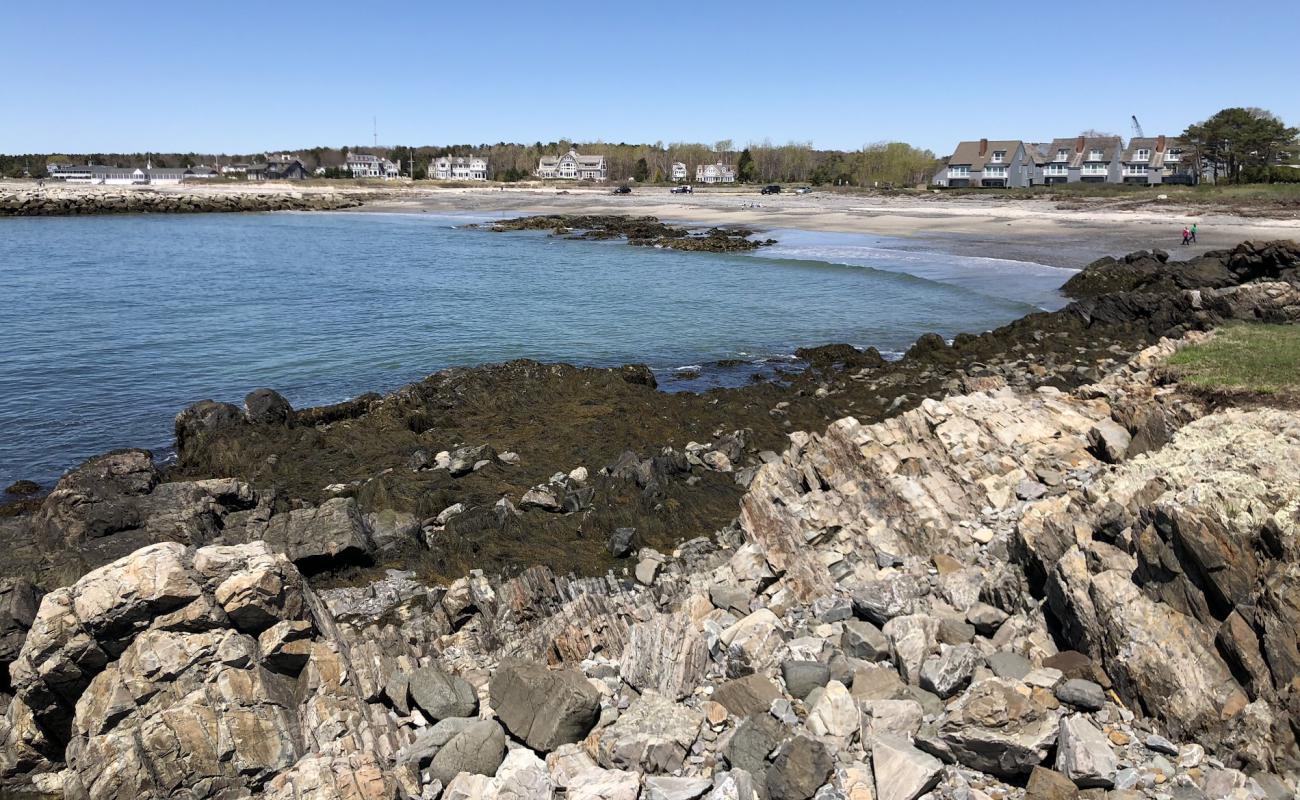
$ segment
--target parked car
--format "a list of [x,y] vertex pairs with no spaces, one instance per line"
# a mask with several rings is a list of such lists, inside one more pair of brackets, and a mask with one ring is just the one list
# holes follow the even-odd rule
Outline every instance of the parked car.
[[764,187],[761,191],[761,195],[777,194],[781,193],[781,186],[773,184]]
[[813,193],[811,187],[803,186],[805,187],[800,187],[795,190],[795,193],[800,195]]
[[677,194],[693,194],[693,187],[689,185],[684,185],[680,186],[677,186],[670,189],[670,193]]
[[621,185],[614,188],[611,193],[617,195],[625,194],[629,194],[632,192],[631,188],[627,185]]

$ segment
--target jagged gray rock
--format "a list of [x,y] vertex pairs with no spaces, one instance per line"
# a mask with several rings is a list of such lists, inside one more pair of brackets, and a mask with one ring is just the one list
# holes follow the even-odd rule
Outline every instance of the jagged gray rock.
[[823,743],[806,736],[798,735],[781,747],[767,772],[765,784],[768,794],[772,800],[809,800],[829,778],[833,768],[833,760]]
[[1105,735],[1081,715],[1070,715],[1060,719],[1056,767],[1057,771],[1063,774],[1077,785],[1084,788],[1096,787],[1109,788],[1114,785],[1114,776],[1120,765]]
[[872,744],[872,764],[878,800],[914,800],[935,787],[941,778],[943,765],[938,759],[911,746],[905,739],[887,735],[875,739]]
[[700,712],[676,703],[653,690],[647,690],[630,705],[611,726],[600,730],[597,751],[597,763],[604,767],[614,769],[625,769],[654,774],[671,773],[680,769],[699,731],[704,718]]

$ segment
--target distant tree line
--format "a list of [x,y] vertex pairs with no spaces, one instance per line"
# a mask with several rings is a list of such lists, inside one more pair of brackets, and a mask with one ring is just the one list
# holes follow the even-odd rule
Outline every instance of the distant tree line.
[[[289,151],[301,158],[309,173],[322,166],[327,178],[349,176],[341,167],[350,152],[375,154],[402,163],[402,174],[425,178],[431,160],[440,156],[480,156],[488,159],[493,180],[510,182],[531,179],[542,155],[560,155],[573,146],[582,154],[605,155],[609,179],[616,181],[663,182],[669,179],[673,162],[686,163],[690,183],[697,165],[721,162],[736,166],[740,181],[767,183],[777,182],[871,186],[901,186],[925,183],[940,164],[932,152],[901,143],[873,143],[857,151],[817,150],[809,143],[753,143],[738,149],[730,139],[712,143],[668,143],[634,144],[559,140],[553,142],[371,147],[315,147]],[[143,167],[149,160],[156,167],[214,166],[261,161],[264,154],[161,153],[0,154],[0,174],[11,177],[46,175],[46,164],[77,164],[92,163],[123,167]]]

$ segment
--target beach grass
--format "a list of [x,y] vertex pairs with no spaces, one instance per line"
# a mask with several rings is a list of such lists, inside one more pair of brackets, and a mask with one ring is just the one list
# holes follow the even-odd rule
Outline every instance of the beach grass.
[[1300,395],[1300,325],[1281,325],[1257,323],[1242,323],[1222,327],[1206,342],[1181,349],[1170,358],[1168,365],[1172,375],[1182,383],[1209,391],[1271,395]]

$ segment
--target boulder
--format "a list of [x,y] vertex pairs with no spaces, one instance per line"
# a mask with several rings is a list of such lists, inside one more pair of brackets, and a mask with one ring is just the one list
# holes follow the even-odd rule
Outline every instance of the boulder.
[[1006,779],[1027,775],[1036,766],[1043,762],[1057,741],[1059,713],[1043,706],[1035,697],[1022,694],[1013,683],[995,677],[977,682],[949,707],[938,729],[939,737],[957,761],[968,767]]
[[899,739],[908,740],[915,736],[923,721],[925,712],[921,704],[916,699],[905,698],[901,699],[881,699],[866,701],[861,704],[864,713],[863,726],[863,741],[874,741],[881,736],[892,736]]
[[368,531],[353,498],[333,498],[316,507],[301,509],[274,515],[261,532],[260,538],[301,566],[311,568],[329,566],[338,561],[348,562],[368,558],[371,547]]
[[871,753],[873,770],[878,800],[914,800],[937,786],[942,774],[943,765],[938,759],[913,747],[906,739],[890,736],[883,736],[873,740]]
[[573,669],[550,670],[539,664],[512,662],[501,665],[492,678],[490,685],[491,704],[498,717],[511,733],[537,751],[548,752],[562,744],[580,741],[595,726],[600,710],[600,695],[581,673]]
[[642,777],[636,773],[617,770],[606,770],[598,768],[591,768],[576,776],[565,796],[566,800],[638,800]]
[[966,686],[970,681],[979,662],[979,656],[971,645],[961,645],[957,646],[941,645],[941,652],[926,659],[920,668],[920,686],[942,698],[948,698]]
[[797,698],[806,698],[813,689],[825,686],[831,677],[829,665],[820,662],[812,661],[785,660],[780,667],[788,695]]
[[846,740],[858,732],[860,724],[860,712],[857,704],[845,686],[838,681],[832,680],[819,692],[816,700],[809,709],[806,723],[810,731],[818,736],[828,736]]
[[1128,430],[1113,420],[1106,419],[1099,422],[1088,434],[1089,444],[1100,459],[1108,463],[1116,464],[1124,460],[1132,439]]
[[1083,788],[1099,787],[1108,789],[1114,785],[1114,777],[1120,765],[1106,736],[1083,715],[1070,715],[1060,719],[1056,766],[1057,771],[1069,778],[1074,784]]
[[493,776],[504,759],[506,746],[505,732],[495,720],[481,720],[470,724],[451,738],[439,749],[430,762],[429,771],[433,777],[447,784],[460,773],[465,772],[476,775]]
[[914,613],[920,608],[920,601],[928,592],[928,583],[912,575],[901,575],[867,583],[852,594],[855,615],[876,625],[884,625],[893,618]]
[[605,768],[624,769],[651,774],[673,773],[680,769],[698,734],[704,718],[701,712],[676,703],[653,690],[649,690],[634,700],[612,725],[598,731],[597,763]]
[[880,629],[868,622],[857,620],[844,621],[844,627],[840,642],[841,647],[846,655],[868,661],[882,661],[890,658],[890,649],[888,640]]
[[882,631],[890,643],[891,656],[899,673],[906,682],[912,685],[918,685],[920,680],[920,670],[926,658],[938,649],[938,639],[939,621],[932,616],[925,614],[913,614],[892,618],[884,626]]
[[714,689],[712,699],[723,706],[733,715],[741,717],[768,713],[772,702],[783,696],[781,691],[771,679],[761,675],[753,674],[725,682]]
[[1031,772],[1026,787],[1025,800],[1076,800],[1079,796],[1079,790],[1069,779],[1060,773],[1037,765]]
[[508,751],[490,783],[487,795],[498,800],[530,800],[534,798],[552,798],[556,788],[545,763],[527,748],[517,748]]
[[293,419],[294,411],[290,403],[280,394],[270,388],[259,388],[246,395],[244,402],[244,415],[248,422],[253,424],[270,425],[282,425],[290,423]]
[[634,550],[636,539],[636,528],[630,527],[621,527],[615,529],[609,536],[606,543],[609,554],[615,558],[625,558]]
[[810,800],[829,779],[833,769],[833,761],[830,754],[821,742],[799,734],[782,746],[767,771],[765,784],[770,800]]
[[742,771],[751,776],[761,787],[765,779],[771,756],[790,732],[769,714],[744,718],[723,748],[722,754],[728,765],[734,770]]
[[713,787],[713,780],[707,777],[647,776],[644,781],[641,800],[696,800],[701,797]]
[[437,721],[454,717],[471,717],[477,714],[479,704],[477,695],[471,685],[462,678],[448,674],[434,667],[422,667],[411,672],[407,678],[409,698],[432,720]]
[[1103,708],[1106,700],[1104,691],[1100,685],[1092,681],[1077,678],[1073,678],[1063,682],[1054,689],[1057,699],[1074,707],[1088,711],[1096,711]]

